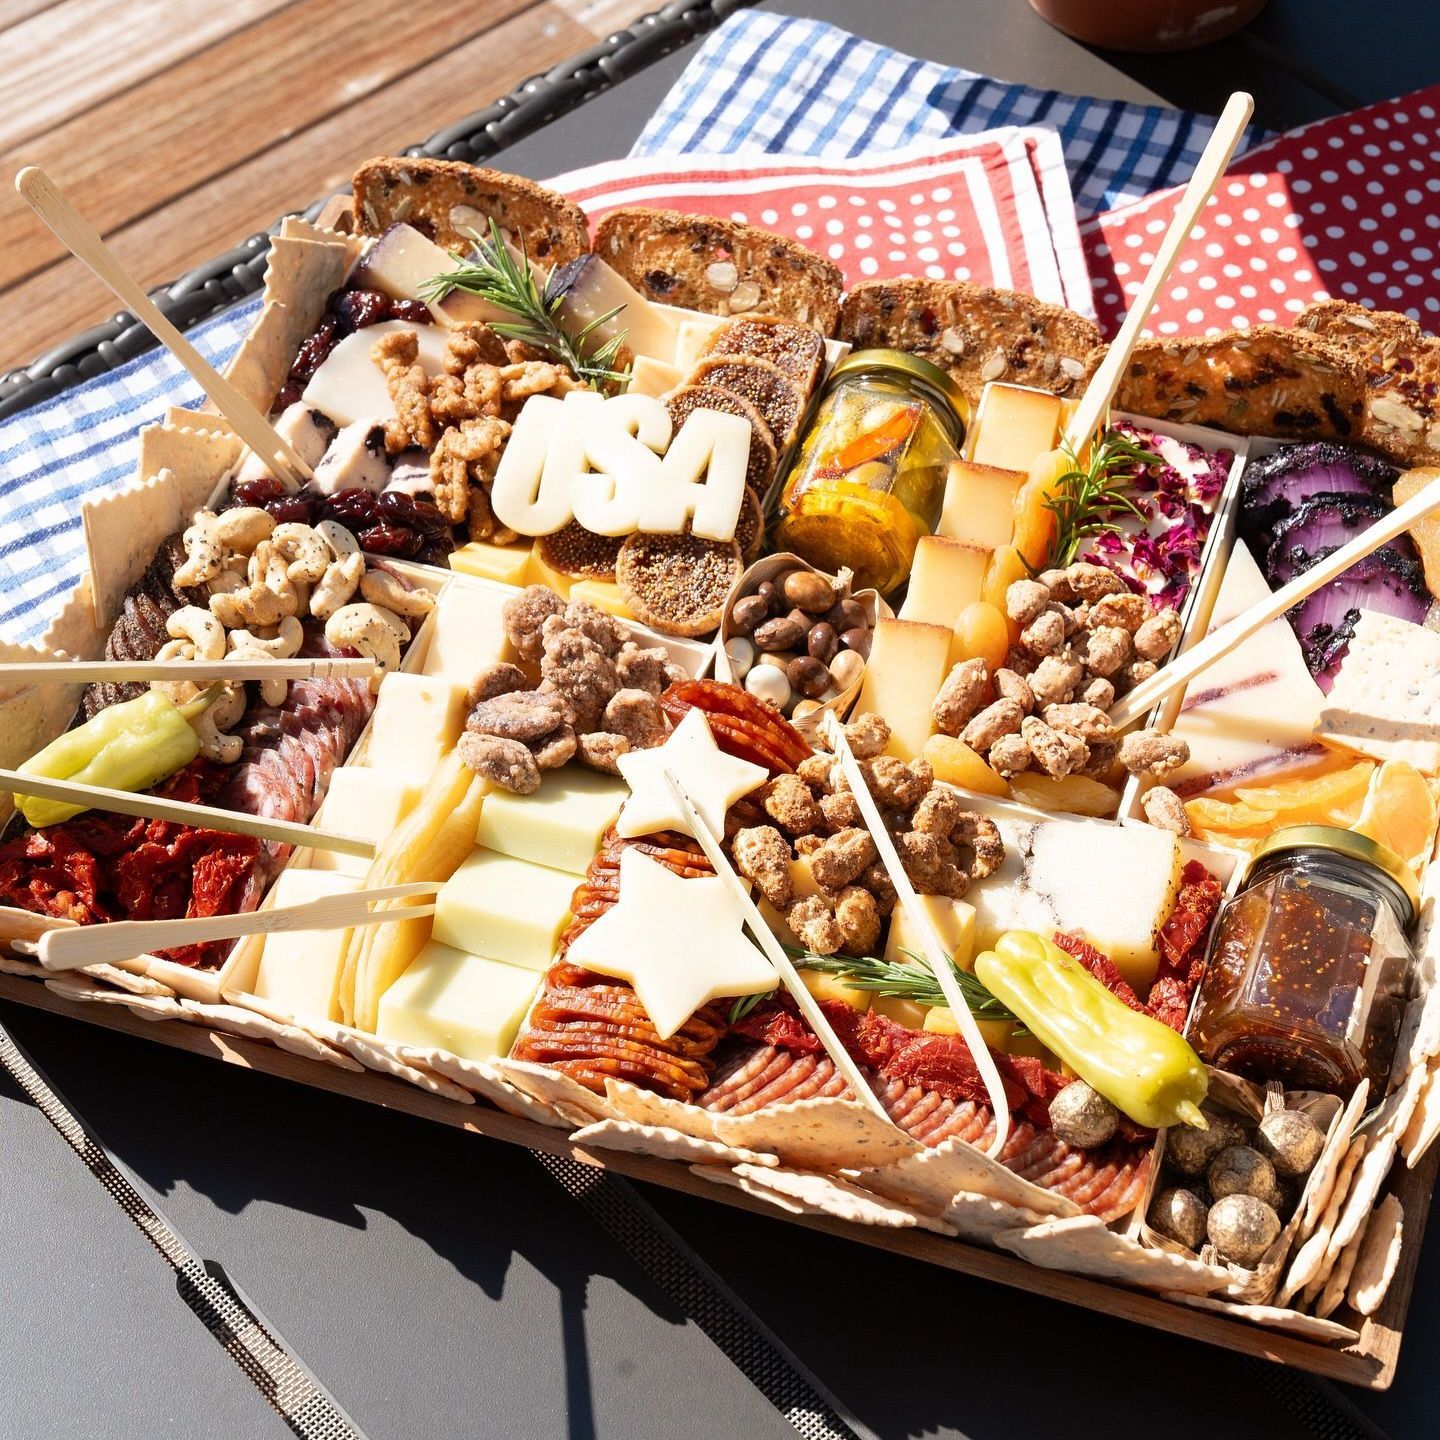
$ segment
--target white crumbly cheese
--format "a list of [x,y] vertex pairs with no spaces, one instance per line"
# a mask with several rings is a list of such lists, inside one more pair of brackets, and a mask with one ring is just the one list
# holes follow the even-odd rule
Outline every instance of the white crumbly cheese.
[[1381,760],[1404,760],[1427,774],[1440,773],[1440,634],[1396,617],[1362,610],[1352,641],[1319,718],[1316,732],[1322,739]]

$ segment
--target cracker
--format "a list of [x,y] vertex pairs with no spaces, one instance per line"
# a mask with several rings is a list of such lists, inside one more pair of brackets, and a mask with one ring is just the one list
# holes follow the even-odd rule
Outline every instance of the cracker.
[[1323,1319],[1294,1310],[1275,1306],[1240,1303],[1214,1296],[1174,1293],[1163,1297],[1182,1304],[1231,1316],[1280,1331],[1319,1341],[1344,1345],[1353,1344],[1359,1337],[1358,1331],[1333,1321]]
[[1082,1214],[1080,1207],[1068,1198],[1027,1181],[965,1141],[954,1137],[937,1146],[909,1154],[882,1168],[863,1170],[857,1181],[878,1193],[936,1214],[943,1214],[955,1199],[968,1194],[1047,1216],[1070,1217]]
[[1227,1269],[1164,1250],[1144,1247],[1136,1240],[1112,1230],[1097,1216],[1083,1215],[1068,1218],[1047,1220],[1037,1225],[996,1233],[995,1244],[1038,1266],[1156,1290],[1202,1293],[1223,1289],[1232,1279]]
[[735,1173],[751,1181],[753,1185],[772,1190],[804,1206],[809,1211],[856,1223],[891,1228],[920,1228],[946,1235],[954,1235],[953,1227],[941,1219],[923,1214],[909,1207],[877,1197],[844,1180],[825,1174],[786,1168],[767,1169],[748,1164],[734,1166]]
[[624,1118],[617,1113],[609,1100],[589,1090],[565,1072],[532,1062],[509,1059],[498,1059],[493,1066],[502,1079],[540,1103],[586,1116],[589,1121]]
[[1306,1237],[1295,1254],[1279,1291],[1279,1301],[1283,1305],[1312,1285],[1323,1282],[1330,1239],[1356,1169],[1368,1143],[1367,1136],[1355,1136],[1344,1154],[1328,1192],[1324,1208],[1311,1229],[1302,1226],[1299,1233]]
[[357,1061],[335,1049],[301,1026],[276,1020],[262,1014],[230,1004],[212,1004],[183,998],[180,1002],[186,1018],[197,1020],[214,1029],[243,1038],[270,1043],[287,1052],[354,1072],[363,1068]]
[[715,1115],[714,1138],[730,1145],[774,1154],[785,1165],[801,1169],[864,1168],[870,1166],[883,1166],[921,1149],[919,1143],[859,1101],[839,1097],[817,1097],[769,1106],[744,1116]]
[[661,1126],[703,1139],[716,1139],[714,1115],[700,1107],[667,1097],[615,1077],[607,1077],[605,1083],[606,1096],[620,1118],[647,1125]]
[[704,540],[691,534],[662,535],[637,532],[626,538],[616,558],[616,582],[627,605],[640,622],[668,634],[693,637],[706,634],[718,629],[727,597],[745,569],[737,542]]
[[588,1117],[581,1112],[565,1108],[559,1113],[505,1082],[490,1063],[457,1056],[443,1049],[395,1044],[393,1049],[400,1060],[443,1076],[468,1090],[489,1100],[496,1108],[514,1116],[550,1126],[569,1129],[588,1123]]
[[668,1127],[646,1125],[627,1120],[604,1120],[595,1122],[575,1131],[570,1138],[577,1144],[590,1144],[655,1158],[679,1160],[703,1164],[733,1164],[742,1163],[768,1168],[779,1164],[775,1156],[727,1145],[715,1140],[698,1138]]
[[1347,1292],[1348,1303],[1358,1314],[1368,1316],[1374,1313],[1382,1301],[1397,1268],[1403,1242],[1403,1206],[1394,1194],[1385,1195],[1371,1216],[1358,1249]]

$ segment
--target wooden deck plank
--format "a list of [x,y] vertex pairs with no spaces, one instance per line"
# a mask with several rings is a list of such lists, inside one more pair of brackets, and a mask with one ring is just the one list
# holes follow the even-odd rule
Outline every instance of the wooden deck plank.
[[291,0],[166,0],[130,0],[122,6],[111,0],[64,0],[0,34],[0,64],[8,75],[21,67],[25,82],[0,89],[0,147],[8,148],[80,114],[288,4]]

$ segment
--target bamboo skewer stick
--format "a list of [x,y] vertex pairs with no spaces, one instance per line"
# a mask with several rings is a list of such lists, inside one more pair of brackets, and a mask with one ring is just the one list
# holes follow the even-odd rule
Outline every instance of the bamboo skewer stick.
[[117,683],[190,680],[195,682],[319,678],[369,679],[375,672],[374,661],[366,657],[268,658],[231,654],[218,660],[118,661],[47,661],[0,663],[0,685],[47,683]]
[[57,928],[46,931],[37,942],[18,942],[14,947],[35,955],[46,968],[59,971],[126,959],[183,945],[295,931],[319,931],[381,924],[397,919],[412,919],[434,913],[434,905],[371,911],[370,903],[436,893],[439,882],[414,882],[323,897],[302,904],[234,914],[168,920],[118,921],[97,925]]
[[798,974],[792,961],[764,920],[751,897],[731,867],[718,839],[693,805],[673,771],[665,770],[665,777],[694,835],[716,873],[725,883],[741,912],[752,936],[778,973],[783,984],[857,1099],[890,1124],[894,1124],[863,1074]]
[[282,478],[299,485],[314,478],[312,470],[241,392],[209,363],[164,315],[108,248],[97,231],[80,214],[41,168],[27,165],[16,174],[16,190],[67,249],[103,282],[177,359],[203,389],[240,438]]
[[194,827],[217,830],[290,845],[331,851],[372,860],[376,851],[371,841],[358,837],[327,832],[305,824],[255,816],[211,806],[173,800],[146,793],[135,793],[92,785],[32,776],[16,770],[0,768],[0,793],[35,796],[141,818],[166,820]]

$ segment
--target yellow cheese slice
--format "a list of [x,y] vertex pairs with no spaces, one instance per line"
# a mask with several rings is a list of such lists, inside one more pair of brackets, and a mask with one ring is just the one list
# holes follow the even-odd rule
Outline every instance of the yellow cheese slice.
[[972,545],[993,550],[1008,544],[1014,531],[1016,495],[1026,478],[1025,473],[965,462],[955,462],[949,467],[937,534],[943,537],[965,541]]
[[[291,1015],[340,1020],[338,989],[345,942],[349,932],[345,929],[274,932],[264,939],[253,992]],[[329,871],[287,869],[276,882],[272,892],[274,906],[298,905],[329,896],[353,892],[361,884],[360,878]]]
[[987,547],[948,537],[933,535],[919,538],[913,561],[906,598],[898,616],[903,620],[943,625],[953,629],[960,612],[968,605],[980,599],[985,571],[993,551]]
[[627,791],[622,781],[573,764],[545,774],[539,790],[523,797],[500,789],[488,796],[481,812],[477,843],[483,848],[579,876],[583,875],[599,850],[603,834],[617,819]]
[[502,610],[507,597],[506,592],[456,579],[449,584],[436,606],[423,673],[428,676],[439,676],[466,687],[478,672],[497,661],[513,659],[513,650],[505,636]]
[[479,541],[472,541],[456,549],[449,557],[450,566],[455,571],[505,584],[520,586],[524,584],[532,550],[532,540],[525,539],[505,546]]
[[934,728],[931,706],[948,672],[952,633],[951,627],[882,617],[873,631],[871,652],[854,713],[877,712],[890,724],[892,734],[887,752],[908,761],[918,757]]
[[[412,809],[419,797],[421,787],[395,772],[356,765],[342,767],[333,773],[324,803],[316,819],[317,825],[332,832],[371,840],[378,847]],[[370,863],[366,859],[317,848],[311,861],[312,870],[331,870],[360,878],[367,873]]]
[[1045,391],[991,382],[985,387],[977,412],[970,458],[975,464],[1024,471],[1041,455],[1057,447],[1062,403],[1059,397]]
[[423,785],[433,774],[442,756],[453,750],[465,722],[465,686],[440,677],[394,672],[384,678],[375,707],[363,763],[373,769],[392,771],[415,785]]
[[570,902],[575,886],[575,875],[478,848],[442,887],[437,897],[433,928],[433,938],[463,951],[538,971],[547,970],[555,954],[560,935],[570,918]]

